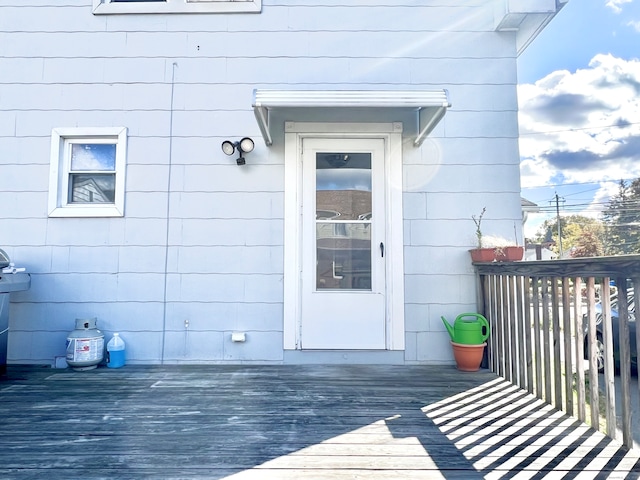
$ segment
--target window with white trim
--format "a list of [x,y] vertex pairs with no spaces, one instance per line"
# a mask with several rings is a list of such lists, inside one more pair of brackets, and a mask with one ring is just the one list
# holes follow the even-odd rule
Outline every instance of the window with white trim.
[[146,13],[150,14],[155,13],[260,13],[263,0],[93,0],[93,13],[98,15],[101,14],[142,14]]
[[124,215],[124,199],[127,135],[127,129],[123,127],[107,127],[103,128],[55,128],[52,132],[50,166],[49,217],[116,217]]

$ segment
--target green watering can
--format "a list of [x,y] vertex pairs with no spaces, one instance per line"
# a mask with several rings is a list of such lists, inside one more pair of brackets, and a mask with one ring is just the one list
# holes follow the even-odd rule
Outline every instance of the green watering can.
[[476,345],[483,344],[489,336],[490,330],[489,324],[485,317],[476,313],[464,313],[457,316],[453,326],[450,325],[444,316],[440,316],[443,322],[450,335],[452,342],[460,344],[471,345]]

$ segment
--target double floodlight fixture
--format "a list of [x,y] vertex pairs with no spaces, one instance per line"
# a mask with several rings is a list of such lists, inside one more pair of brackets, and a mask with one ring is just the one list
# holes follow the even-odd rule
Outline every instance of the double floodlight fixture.
[[223,142],[221,146],[223,152],[227,155],[233,155],[236,149],[238,150],[239,157],[236,159],[237,165],[243,165],[246,163],[243,154],[253,151],[254,147],[254,143],[251,138],[245,137],[239,141],[233,142],[227,140]]

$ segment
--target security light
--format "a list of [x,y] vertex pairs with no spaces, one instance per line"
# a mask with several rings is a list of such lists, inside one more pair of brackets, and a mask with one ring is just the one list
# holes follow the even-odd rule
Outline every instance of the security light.
[[252,139],[248,137],[246,137],[239,141],[233,142],[228,140],[224,141],[221,146],[224,153],[229,156],[233,154],[237,148],[239,156],[236,160],[238,165],[244,165],[246,162],[242,154],[252,152],[254,148],[254,143]]
[[235,148],[233,144],[229,141],[224,141],[222,144],[222,148],[223,152],[227,155],[232,155],[234,152]]

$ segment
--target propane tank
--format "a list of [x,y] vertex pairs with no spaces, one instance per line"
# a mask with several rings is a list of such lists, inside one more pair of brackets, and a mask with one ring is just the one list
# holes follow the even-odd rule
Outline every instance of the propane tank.
[[97,318],[89,319],[75,319],[75,330],[69,333],[67,338],[66,357],[67,364],[73,369],[79,371],[95,369],[99,363],[103,360],[104,352],[104,335],[96,326]]

